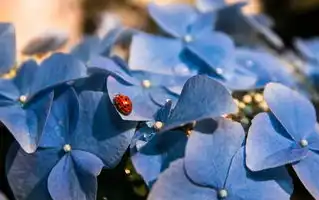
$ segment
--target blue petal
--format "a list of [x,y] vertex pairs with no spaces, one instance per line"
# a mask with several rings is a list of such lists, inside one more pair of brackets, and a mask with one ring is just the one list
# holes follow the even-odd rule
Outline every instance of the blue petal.
[[186,149],[185,158],[185,169],[189,178],[197,184],[214,188],[223,188],[226,178],[227,180],[228,171],[232,158],[241,146],[245,137],[245,132],[240,124],[220,117],[215,123],[212,119],[202,123],[200,122],[190,136]]
[[31,89],[31,93],[34,94],[37,92],[59,85],[70,81],[87,77],[87,70],[85,65],[74,57],[70,55],[60,53],[56,53],[47,59],[43,61],[38,69],[33,83]]
[[68,36],[65,32],[59,31],[48,31],[50,32],[45,32],[29,41],[27,45],[23,48],[22,53],[26,55],[40,54],[47,53],[51,51],[55,51],[63,47],[68,41]]
[[280,166],[297,161],[303,158],[307,155],[308,150],[306,147],[305,149],[301,148],[299,144],[292,140],[288,134],[275,118],[271,116],[266,113],[259,114],[253,119],[252,124],[249,130],[246,147],[246,163],[249,168],[253,171],[258,171],[262,170],[276,167]]
[[77,95],[73,89],[68,89],[68,90],[63,92],[63,93],[56,97],[52,105],[51,111],[46,124],[44,132],[39,145],[41,147],[51,147],[62,148],[65,144],[69,144],[71,135],[74,131],[78,122],[79,114],[79,105]]
[[195,36],[201,33],[202,32],[212,31],[214,24],[216,20],[216,13],[214,12],[209,12],[205,13],[202,13],[198,15],[196,19],[190,27],[190,34]]
[[293,167],[299,178],[308,191],[310,192],[315,199],[319,199],[319,181],[316,175],[317,173],[318,175],[319,163],[319,156],[317,152],[309,151],[307,157],[306,157],[302,160],[299,162],[293,164]]
[[[155,87],[147,90],[151,99],[155,104],[160,106],[164,105],[167,101],[172,101],[175,105],[176,101],[177,103],[178,95],[171,92],[168,89],[160,87]],[[178,92],[178,91],[180,87],[174,89],[176,89],[176,92]]]
[[[97,180],[95,176],[86,172],[81,170],[77,165],[76,161],[74,161],[70,154],[66,154],[53,168],[48,178],[48,189],[52,199],[57,200],[83,199],[88,200],[96,200],[97,184]],[[96,164],[94,163],[87,163],[87,165]]]
[[225,2],[225,0],[196,0],[196,6],[200,11],[205,12],[210,11],[217,10],[223,7],[227,6]]
[[53,93],[49,93],[51,94],[32,100],[29,104],[22,107],[18,104],[10,106],[0,108],[0,120],[9,130],[21,146],[27,153],[31,153],[35,151],[38,146],[41,137],[43,133],[45,124],[50,111],[51,106],[53,98]]
[[127,148],[129,147],[131,140],[135,131],[136,123],[134,122],[128,122],[121,119],[121,118],[115,110],[107,95],[100,92],[83,91],[79,96],[80,108],[80,116],[77,128],[73,135],[71,144],[72,148],[89,152],[100,158],[104,163],[107,168],[115,167],[120,161]]
[[16,199],[32,200],[39,199],[45,200],[47,199],[51,199],[47,189],[47,178],[51,170],[60,158],[58,150],[51,149],[49,150],[41,150],[34,153],[30,154],[25,153],[22,149],[18,149],[16,144],[11,146],[11,147],[8,153],[6,163],[6,170],[8,181]]
[[158,175],[168,167],[171,162],[175,160],[184,156],[185,147],[186,145],[187,137],[185,133],[180,131],[171,131],[155,135],[154,137],[135,153],[134,152],[132,156],[132,160],[134,167],[138,173],[142,175],[143,178],[149,186],[157,179]]
[[317,57],[319,50],[319,42],[318,38],[314,38],[309,40],[296,39],[294,43],[294,45],[299,52],[301,53],[304,58],[315,61],[317,62],[318,60],[318,55]]
[[316,115],[315,110],[313,106],[310,101],[300,94],[293,90],[280,84],[271,83],[266,86],[264,93],[264,97],[269,107],[272,112],[280,122],[287,131],[290,136],[297,142],[306,137],[313,132],[316,122]]
[[17,100],[19,99],[20,93],[19,89],[16,86],[12,80],[0,79],[0,106],[5,106],[3,105],[11,104]]
[[236,154],[233,159],[230,167],[229,172],[228,178],[225,185],[226,189],[229,189],[230,197],[231,200],[245,199],[250,200],[260,199],[261,200],[277,199],[284,200],[289,200],[291,195],[293,191],[293,187],[292,180],[289,175],[285,167],[277,168],[268,171],[256,172],[249,172],[245,166],[244,150],[243,146]]
[[166,122],[167,121],[171,111],[172,105],[172,101],[167,101],[162,108],[160,108],[156,115],[155,120],[156,121]]
[[100,43],[100,39],[98,37],[94,36],[85,36],[82,40],[82,42],[77,45],[71,50],[71,54],[75,56],[79,59],[85,62],[89,60],[92,55],[98,55],[99,53],[99,52],[98,48]]
[[123,115],[119,113],[124,120],[139,121],[145,121],[153,119],[154,114],[156,113],[159,106],[154,103],[151,99],[149,95],[149,92],[141,86],[129,85],[123,84],[119,82],[114,78],[110,76],[109,76],[107,80],[107,85],[109,97],[112,102],[114,100],[113,99],[116,95],[121,94],[128,96],[132,102],[133,106],[131,114],[127,116]]
[[155,22],[165,31],[175,37],[182,37],[186,35],[188,30],[187,30],[189,25],[195,20],[197,16],[197,12],[196,11],[192,6],[185,4],[178,4],[159,6],[153,3],[148,4],[148,9],[149,13]]
[[[132,70],[139,70],[148,71],[170,75],[182,71],[185,73],[180,73],[177,75],[186,75],[190,74],[189,70],[187,65],[182,62],[181,54],[183,49],[182,41],[163,37],[154,36],[144,33],[140,33],[133,36],[132,43],[130,49],[129,65]],[[162,50],[165,49],[165,51]]]
[[[190,123],[194,121],[220,116],[224,114],[233,113],[236,111],[237,107],[232,98],[228,90],[222,85],[218,82],[206,76],[201,75],[197,75],[189,79],[185,84],[180,97],[175,107],[172,111],[168,121],[165,125],[163,131],[180,126],[180,125]],[[213,95],[206,95],[208,94],[215,94]]]
[[183,159],[179,159],[170,165],[168,169],[162,173],[157,181],[154,185],[149,195],[148,200],[196,200],[218,200],[216,191],[210,188],[200,187],[194,184],[189,180],[185,174],[184,169],[184,164]]
[[8,70],[14,66],[16,59],[16,44],[15,29],[13,25],[9,23],[0,23],[0,44],[1,48],[0,53],[0,74],[8,72]]
[[33,60],[29,60],[23,63],[22,64],[17,72],[17,74],[13,80],[15,84],[19,90],[21,95],[28,95],[30,91],[30,87],[31,87],[33,80],[34,82],[36,72],[38,68],[38,64]]
[[77,150],[72,150],[71,154],[73,159],[76,164],[76,168],[77,167],[82,171],[86,173],[90,174],[94,176],[98,176],[100,173],[104,165],[102,161],[96,156],[88,152]]
[[205,31],[200,34],[195,36],[194,37],[194,41],[187,43],[187,48],[201,59],[206,63],[212,68],[216,70],[219,68],[225,71],[229,70],[226,63],[231,59],[234,53],[235,49],[234,44],[231,38],[225,34],[220,32]]

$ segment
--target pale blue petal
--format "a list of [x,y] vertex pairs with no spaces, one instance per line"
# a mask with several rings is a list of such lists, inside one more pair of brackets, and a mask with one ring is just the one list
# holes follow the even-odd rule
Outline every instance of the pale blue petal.
[[205,12],[210,11],[214,11],[226,6],[228,5],[226,4],[225,0],[196,0],[196,6],[200,11]]
[[316,115],[314,107],[308,99],[295,91],[283,85],[274,83],[269,83],[266,87],[264,91],[264,97],[269,107],[272,112],[280,122],[287,131],[290,136],[297,142],[312,133],[315,127],[316,121]]
[[[66,154],[53,168],[48,178],[48,189],[51,196],[53,200],[69,200],[73,199],[84,200],[95,200],[97,191],[97,181],[96,177],[84,171],[77,167],[77,163],[73,159],[70,154]],[[89,165],[93,163],[87,163]]]
[[123,115],[119,113],[124,120],[139,121],[146,121],[152,119],[153,119],[154,114],[156,113],[159,106],[154,103],[151,99],[149,95],[149,92],[141,86],[130,85],[126,85],[119,82],[114,78],[110,76],[109,76],[107,80],[107,87],[110,100],[113,101],[113,99],[116,95],[121,94],[128,96],[132,102],[133,107],[132,108],[132,112],[127,116]]
[[121,118],[115,110],[107,95],[101,92],[84,91],[79,95],[80,109],[80,116],[77,128],[73,135],[71,145],[73,149],[75,149],[89,152],[100,158],[104,163],[107,168],[115,167],[120,161],[127,148],[129,147],[131,140],[135,131],[136,126],[136,122],[128,122],[121,119]]
[[319,164],[319,156],[317,152],[309,151],[307,157],[306,157],[299,162],[297,162],[292,165],[298,177],[306,188],[312,195],[315,199],[319,199],[319,180],[316,175],[318,174]]
[[[229,92],[223,85],[216,81],[206,76],[201,75],[197,75],[189,79],[185,84],[180,97],[176,105],[172,111],[168,121],[165,125],[163,131],[180,126],[180,125],[190,123],[194,121],[220,116],[224,114],[233,113],[237,110],[236,105],[233,100]],[[208,94],[214,94],[212,95],[206,95]]]
[[31,200],[40,199],[44,200],[51,199],[47,189],[47,178],[51,170],[60,158],[58,150],[51,149],[49,150],[41,150],[36,152],[32,154],[27,154],[21,149],[18,150],[18,145],[14,144],[10,149],[7,156],[6,165],[6,170],[8,181],[16,199]]
[[2,74],[8,72],[10,68],[14,67],[14,66],[16,59],[16,44],[15,29],[13,25],[9,23],[0,23],[0,48],[1,46],[0,53],[0,74]]
[[296,39],[294,43],[295,46],[297,50],[301,53],[304,58],[315,61],[317,62],[318,60],[319,46],[319,42],[318,38],[311,38],[313,39],[306,40],[300,39]]
[[132,43],[130,49],[129,65],[132,70],[140,70],[171,75],[182,70],[179,69],[184,69],[184,74],[178,74],[181,75],[187,75],[190,73],[187,65],[182,62],[182,58],[180,54],[182,53],[183,47],[182,41],[163,37],[155,36],[143,33],[140,33],[133,36]]
[[277,168],[271,170],[259,172],[254,172],[248,171],[245,165],[244,148],[243,146],[236,154],[233,159],[229,172],[228,178],[226,183],[225,188],[229,190],[230,196],[229,200],[236,200],[241,199],[250,200],[254,200],[258,199],[263,200],[272,200],[276,199],[285,200],[289,200],[291,195],[293,191],[293,187],[292,180],[289,175],[285,167]]
[[223,187],[228,174],[228,170],[234,155],[242,145],[245,137],[245,132],[240,124],[223,118],[220,118],[215,121],[211,119],[204,122],[198,122],[198,124],[195,128],[190,137],[186,148],[185,159],[185,169],[189,178],[197,184],[218,189]]
[[187,30],[189,25],[196,19],[197,15],[196,9],[191,6],[186,4],[176,4],[166,5],[160,6],[153,3],[148,4],[148,11],[153,20],[166,32],[170,34],[175,37],[182,37],[186,35],[188,30]]
[[184,164],[183,159],[179,159],[170,165],[170,167],[159,176],[159,178],[152,188],[147,200],[218,200],[217,196],[217,192],[213,189],[210,188],[200,187],[192,183],[185,174],[184,169]]
[[306,156],[309,148],[302,148],[297,142],[293,141],[285,130],[273,116],[266,113],[260,113],[252,120],[252,124],[249,130],[248,135],[246,147],[246,163],[249,169],[253,171],[258,171],[285,165],[293,162],[298,161]]
[[190,29],[190,34],[195,36],[201,33],[202,32],[208,31],[212,31],[214,26],[214,24],[216,20],[216,13],[214,12],[205,12],[207,13],[202,13],[198,15],[195,21],[191,24]]

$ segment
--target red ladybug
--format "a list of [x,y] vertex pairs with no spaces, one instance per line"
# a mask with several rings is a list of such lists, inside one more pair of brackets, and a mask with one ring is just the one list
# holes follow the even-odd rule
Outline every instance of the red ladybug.
[[129,97],[122,94],[116,94],[113,99],[113,103],[118,111],[122,114],[127,116],[128,115],[132,112],[132,108],[133,108],[132,102]]

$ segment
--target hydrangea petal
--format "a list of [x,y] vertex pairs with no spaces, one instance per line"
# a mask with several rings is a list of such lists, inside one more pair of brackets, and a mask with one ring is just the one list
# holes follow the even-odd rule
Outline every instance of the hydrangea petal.
[[84,91],[79,95],[80,109],[80,115],[77,128],[72,137],[71,145],[75,149],[89,152],[100,158],[104,163],[107,168],[115,167],[120,161],[127,148],[129,147],[131,140],[135,131],[136,126],[136,122],[128,122],[121,119],[121,118],[115,110],[107,95],[101,92]]
[[319,181],[316,175],[317,173],[318,175],[319,163],[319,156],[317,152],[309,151],[307,157],[306,157],[299,162],[292,164],[293,168],[297,174],[297,175],[303,184],[306,188],[312,195],[315,199],[319,199]]
[[172,92],[165,88],[157,87],[159,88],[152,88],[148,90],[151,100],[158,105],[162,106],[163,105],[168,101],[173,101],[171,102],[176,103],[178,98],[178,95]]
[[295,40],[294,45],[299,52],[301,53],[304,58],[315,61],[318,61],[318,55],[317,57],[319,50],[319,42],[318,38],[312,38],[314,39],[307,40],[297,39]]
[[196,6],[200,11],[205,12],[210,11],[217,10],[225,6],[227,6],[225,2],[225,0],[196,0]]
[[182,37],[186,35],[188,26],[190,25],[197,16],[197,12],[196,11],[192,6],[185,4],[178,4],[159,6],[153,3],[148,4],[148,9],[149,13],[155,22],[165,31],[173,36],[178,37]]
[[262,170],[276,167],[280,166],[297,161],[303,158],[307,155],[308,149],[303,149],[299,144],[292,140],[288,134],[285,130],[273,116],[271,116],[266,113],[259,114],[253,119],[252,124],[249,130],[246,147],[246,163],[249,168],[253,171],[258,171]]
[[123,84],[119,82],[114,78],[110,76],[109,76],[107,80],[107,85],[109,97],[111,101],[112,101],[115,96],[119,94],[122,94],[128,96],[132,102],[133,106],[132,111],[128,116],[123,115],[119,113],[124,120],[139,121],[145,121],[153,119],[154,114],[156,113],[159,106],[152,102],[149,96],[149,93],[144,90],[141,86],[127,85]]
[[220,32],[205,31],[200,34],[195,36],[194,41],[187,43],[187,48],[205,62],[211,67],[216,70],[219,69],[226,70],[230,70],[227,68],[225,68],[226,64],[232,57],[234,53],[235,48],[232,39],[225,34]]
[[254,172],[248,171],[245,165],[244,148],[243,146],[236,154],[233,159],[230,167],[227,181],[225,187],[230,190],[230,199],[233,200],[243,199],[252,200],[258,199],[265,200],[276,199],[289,200],[291,195],[293,191],[293,187],[292,180],[289,175],[286,169],[283,167],[261,172]]
[[[96,177],[88,173],[82,171],[78,168],[76,162],[72,158],[70,154],[66,154],[66,155],[62,157],[60,161],[54,166],[48,178],[48,189],[51,196],[53,200],[65,200],[76,199],[95,200],[96,198],[97,186],[97,182]],[[93,163],[87,163],[89,165]]]
[[71,50],[71,54],[75,56],[79,59],[85,62],[89,60],[92,54],[93,55],[98,55],[98,49],[100,41],[100,40],[98,37],[94,36],[85,36],[82,40],[82,42],[78,44]]
[[194,184],[189,180],[185,174],[184,169],[184,164],[183,159],[179,159],[171,164],[169,168],[162,173],[157,181],[154,185],[149,195],[148,200],[192,200],[196,199],[205,200],[218,200],[216,191],[210,188],[200,187]]
[[34,100],[29,105],[25,105],[25,108],[23,108],[18,104],[10,106],[0,108],[0,120],[9,130],[21,146],[27,153],[31,153],[35,151],[38,146],[40,138],[41,138],[47,118],[49,114],[53,98],[53,93],[50,94]]
[[[183,64],[182,59],[180,55],[183,49],[182,41],[169,38],[154,36],[144,33],[140,33],[133,36],[131,45],[130,50],[129,65],[132,70],[139,70],[148,71],[171,75],[174,71],[174,67],[179,68],[188,69],[187,65]],[[162,50],[165,49],[165,51]]]
[[[222,116],[220,115],[236,112],[237,107],[232,98],[228,90],[222,85],[218,82],[206,76],[201,75],[197,75],[189,79],[185,84],[180,97],[176,105],[172,111],[168,121],[164,126],[163,131],[168,130],[175,127],[195,121],[213,117]],[[206,95],[208,94],[214,94],[212,95]]]
[[32,154],[25,153],[22,149],[18,149],[18,144],[13,144],[10,149],[7,156],[6,165],[6,170],[8,181],[16,199],[34,200],[35,199],[51,199],[47,189],[47,178],[50,172],[54,165],[58,162],[59,158],[59,150],[51,149],[38,151]]
[[38,69],[33,83],[31,89],[31,93],[34,94],[38,92],[70,81],[87,77],[87,68],[82,62],[71,55],[64,54],[60,53],[56,53],[47,59],[43,61]]
[[77,150],[72,150],[72,157],[75,163],[76,163],[76,167],[80,169],[82,171],[86,173],[88,173],[94,176],[98,176],[100,173],[104,165],[102,161],[96,156],[95,155],[88,152]]
[[195,128],[190,137],[186,148],[185,159],[185,169],[189,178],[197,184],[218,189],[223,187],[228,174],[228,170],[234,155],[242,145],[245,137],[245,132],[240,124],[223,118],[220,118],[215,121],[211,119],[204,122],[198,122],[198,124]]
[[216,13],[214,12],[208,12],[206,13],[202,13],[198,15],[196,19],[192,24],[190,27],[190,35],[194,35],[195,36],[201,33],[202,32],[208,31],[212,31],[214,24],[216,20]]
[[20,96],[20,92],[19,90],[11,80],[1,79],[0,80],[0,105],[3,106],[7,104],[11,104],[16,101],[19,97]]
[[283,85],[274,83],[269,83],[266,87],[264,91],[264,97],[269,107],[272,112],[280,122],[294,140],[298,142],[309,134],[313,132],[316,122],[316,115],[315,110],[313,106],[310,101],[300,94],[293,90]]
[[61,149],[65,144],[69,144],[71,135],[74,131],[77,125],[79,116],[79,105],[77,96],[74,90],[71,88],[66,91],[62,92],[63,93],[56,97],[52,105],[50,114],[46,123],[44,132],[41,139],[39,146],[49,148],[55,147]]
[[38,68],[38,64],[33,60],[29,60],[23,63],[22,64],[17,72],[17,74],[13,80],[13,81],[19,90],[21,95],[28,95],[30,91],[29,91],[33,81],[34,81],[35,76],[34,78],[36,72]]
[[15,29],[13,25],[9,23],[0,23],[0,44],[1,48],[0,53],[1,57],[0,58],[0,74],[2,74],[8,72],[8,70],[14,66],[16,59],[16,44]]

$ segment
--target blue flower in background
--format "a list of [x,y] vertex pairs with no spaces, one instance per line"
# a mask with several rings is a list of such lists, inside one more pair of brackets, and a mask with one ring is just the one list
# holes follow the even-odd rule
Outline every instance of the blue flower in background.
[[285,168],[278,168],[271,170],[257,173],[249,171],[245,165],[244,147],[242,147],[245,136],[245,132],[240,124],[220,117],[216,121],[211,119],[200,122],[190,136],[186,146],[185,157],[172,163],[168,169],[161,174],[152,189],[148,198],[150,200],[160,200],[164,199],[169,200],[192,200],[196,199],[207,200],[229,199],[232,200],[245,199],[249,200],[262,199],[289,199],[293,189],[292,182]]
[[121,94],[128,96],[133,104],[133,110],[131,114],[127,116],[121,114],[124,120],[143,121],[153,119],[153,117],[161,105],[165,104],[167,99],[176,100],[185,82],[187,81],[188,77],[182,76],[176,76],[159,74],[143,71],[131,71],[125,62],[121,59],[117,57],[110,59],[96,56],[88,62],[89,71],[94,74],[103,73],[107,75],[112,75],[107,78],[107,90],[111,101],[116,95]]
[[319,147],[319,135],[316,120],[316,115],[315,110],[311,102],[301,95],[285,86],[279,84],[271,83],[266,86],[264,93],[264,97],[272,113],[261,113],[254,118],[248,134],[246,150],[247,157],[246,159],[247,165],[251,170],[256,171],[282,166],[290,163],[301,181],[308,190],[316,199],[319,198],[319,182],[316,176],[314,176],[319,168],[319,157],[318,153]]
[[0,49],[0,74],[6,73],[7,72],[13,67],[14,67],[16,60],[16,46],[15,29],[13,25],[9,23],[0,23]]
[[139,129],[133,140],[131,147],[132,162],[137,172],[141,174],[144,179],[149,186],[154,182],[159,174],[168,167],[169,163],[183,156],[187,138],[187,134],[179,130],[174,130],[175,128],[204,119],[220,116],[222,115],[236,112],[236,106],[228,90],[222,85],[209,77],[198,75],[189,79],[185,84],[179,99],[174,107],[172,109],[172,104],[169,100],[162,109],[160,109],[154,118]]
[[247,1],[241,1],[236,3],[228,4],[224,1],[226,0],[196,0],[196,6],[200,11],[204,12],[213,11],[217,11],[221,9],[227,7],[225,8],[235,5],[245,5]]
[[129,145],[135,131],[136,123],[123,121],[113,107],[106,94],[101,92],[83,91],[77,96],[74,90],[66,88],[59,92],[55,92],[55,99],[53,104],[51,113],[47,122],[39,147],[35,153],[27,154],[15,145],[12,146],[7,156],[7,162],[6,170],[9,183],[16,198],[29,200],[39,199],[44,200],[48,199],[59,200],[81,199],[92,200],[96,200],[97,184],[97,177],[103,167],[112,168],[118,164]]
[[[154,4],[151,4],[147,7],[151,16],[162,29],[174,38],[158,38],[157,43],[164,46],[161,42],[162,39],[167,42],[165,49],[168,49],[161,54],[169,54],[164,57],[167,58],[179,55],[183,50],[190,51],[194,57],[198,57],[218,73],[222,73],[223,70],[228,70],[225,65],[230,57],[231,59],[234,49],[234,45],[232,40],[226,35],[220,32],[215,32],[212,30],[215,19],[215,13],[211,12],[205,13],[200,13],[195,8],[185,4],[179,4],[162,6],[158,6]],[[130,58],[134,63],[133,67],[146,67],[138,63],[138,58],[140,53],[145,53],[144,51],[140,52],[138,51],[139,45],[143,45],[143,40],[137,43],[135,49],[137,49],[135,57],[137,59]],[[150,50],[156,52],[161,51],[164,49],[156,47],[158,48]]]
[[318,38],[314,38],[306,40],[298,38],[294,42],[295,47],[303,57],[306,60],[312,62],[319,63],[319,42]]
[[0,120],[9,130],[24,150],[28,153],[34,152],[36,149],[44,128],[45,123],[50,111],[53,95],[52,90],[55,87],[75,79],[86,77],[86,66],[67,55],[61,54],[55,54],[38,66],[34,61],[30,60],[22,64],[17,73],[16,77],[10,80],[0,79]]

